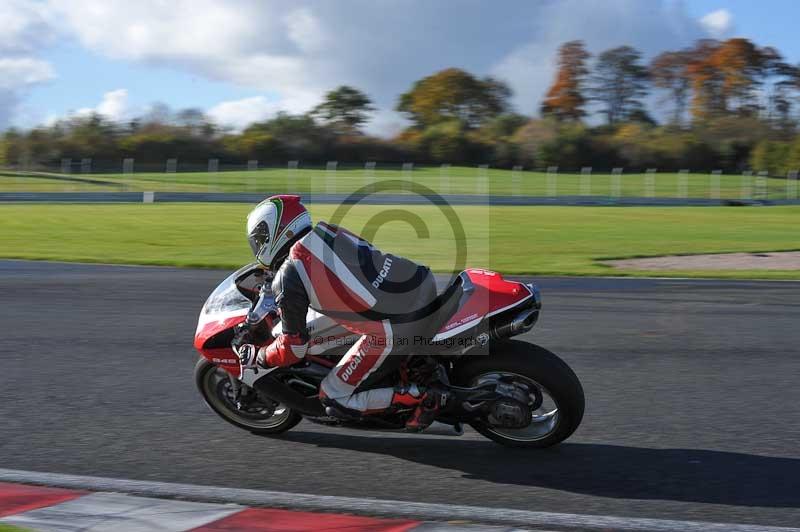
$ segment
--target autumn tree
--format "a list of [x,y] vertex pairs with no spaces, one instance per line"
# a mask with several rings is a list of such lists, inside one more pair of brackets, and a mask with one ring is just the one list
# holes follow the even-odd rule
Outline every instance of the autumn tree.
[[718,69],[722,78],[722,107],[723,111],[730,109],[750,114],[757,110],[757,104],[755,100],[755,92],[760,85],[764,66],[764,53],[750,41],[743,38],[733,38],[723,42],[712,58],[712,62]]
[[449,68],[415,82],[411,89],[400,96],[396,110],[406,115],[420,130],[439,123],[457,120],[469,128],[477,128],[488,120],[501,114],[508,109],[511,92],[505,83],[490,77],[480,79],[462,70],[455,68]]
[[586,63],[590,56],[582,41],[571,41],[560,46],[558,54],[558,68],[554,83],[549,89],[544,100],[541,105],[542,114],[552,116],[559,120],[567,120],[576,121],[581,119],[585,114],[584,108],[586,100],[583,94],[584,82],[588,72]]
[[692,120],[701,120],[709,118],[721,111],[721,92],[719,71],[713,63],[712,59],[720,46],[720,42],[712,39],[704,39],[697,42],[695,46],[689,53],[689,62],[687,66],[687,73],[691,81],[692,92],[691,107]]
[[649,77],[654,86],[666,90],[673,104],[673,111],[672,122],[679,125],[682,121],[686,111],[691,87],[691,80],[687,71],[691,55],[689,51],[670,51],[664,52],[655,57],[650,64],[649,71]]
[[590,80],[591,84],[589,91],[593,99],[603,105],[602,113],[606,115],[609,124],[614,124],[620,121],[629,120],[634,113],[644,111],[641,99],[646,93],[648,76],[647,69],[640,64],[641,53],[630,46],[621,46],[602,52],[598,57]]
[[693,94],[692,103],[692,117],[701,120],[733,112],[741,115],[757,113],[758,109],[756,92],[762,82],[765,65],[765,53],[748,40],[743,38],[733,38],[722,42],[711,40],[700,40],[692,51],[687,71],[691,80]]
[[346,85],[342,85],[334,90],[327,92],[323,101],[312,110],[312,114],[342,133],[349,134],[357,133],[362,125],[367,121],[371,112],[375,110],[369,97],[359,90]]
[[800,69],[787,63],[779,51],[771,47],[766,47],[761,50],[762,62],[763,92],[765,96],[766,120],[785,133],[791,133],[795,126],[792,114],[793,101],[798,89],[800,89]]

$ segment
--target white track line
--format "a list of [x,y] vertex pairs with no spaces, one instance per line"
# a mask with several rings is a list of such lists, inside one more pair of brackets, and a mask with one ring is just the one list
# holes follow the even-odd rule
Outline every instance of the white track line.
[[428,520],[448,521],[459,520],[559,530],[649,532],[800,532],[800,528],[636,518],[526,511],[522,510],[373,499],[367,499],[195,485],[36,472],[0,468],[0,481],[35,484],[78,489],[119,492],[157,497],[178,498],[200,501],[233,503],[243,505],[362,514]]

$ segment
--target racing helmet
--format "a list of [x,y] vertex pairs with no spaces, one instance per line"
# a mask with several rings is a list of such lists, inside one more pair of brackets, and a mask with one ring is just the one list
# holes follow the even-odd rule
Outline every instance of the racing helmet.
[[294,195],[276,195],[268,198],[260,203],[247,215],[247,235],[249,244],[257,261],[269,269],[275,270],[288,253],[291,246],[297,239],[309,231],[312,225],[310,214],[301,202],[300,196]]

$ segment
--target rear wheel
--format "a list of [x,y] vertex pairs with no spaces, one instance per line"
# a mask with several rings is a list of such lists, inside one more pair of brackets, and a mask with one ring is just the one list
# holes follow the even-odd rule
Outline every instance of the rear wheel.
[[583,417],[585,402],[582,387],[577,377],[568,365],[552,352],[536,345],[516,340],[507,340],[493,344],[489,356],[465,356],[455,369],[453,383],[463,386],[477,386],[501,380],[505,383],[511,383],[523,390],[529,390],[528,401],[531,412],[531,422],[525,428],[505,428],[491,422],[488,417],[472,423],[473,428],[486,437],[504,445],[516,447],[543,448],[555,445],[569,437],[577,428]]
[[205,402],[212,410],[226,421],[238,427],[260,435],[278,434],[289,430],[302,420],[302,416],[290,409],[280,404],[267,403],[258,397],[255,391],[250,390],[252,397],[241,405],[237,405],[237,397],[235,385],[232,381],[229,373],[201,357],[196,364],[194,372],[196,384]]

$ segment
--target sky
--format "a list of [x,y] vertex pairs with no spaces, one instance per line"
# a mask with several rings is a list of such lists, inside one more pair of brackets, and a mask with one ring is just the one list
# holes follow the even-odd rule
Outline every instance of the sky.
[[372,134],[393,135],[406,124],[393,109],[398,95],[407,90],[415,80],[453,65],[481,76],[492,75],[507,82],[514,91],[513,104],[518,112],[533,115],[554,74],[556,50],[565,40],[583,39],[592,53],[624,44],[635,46],[649,58],[663,50],[684,48],[698,38],[742,36],[779,49],[792,63],[800,63],[800,42],[790,24],[800,19],[800,2],[791,0],[555,0],[293,0],[137,0],[0,0],[0,130],[12,126],[28,128],[72,115],[98,112],[114,120],[127,120],[144,113],[157,101],[176,109],[201,108],[216,121],[234,130],[282,111],[298,113],[310,110],[328,90],[345,83],[364,90],[379,108],[366,128]]

